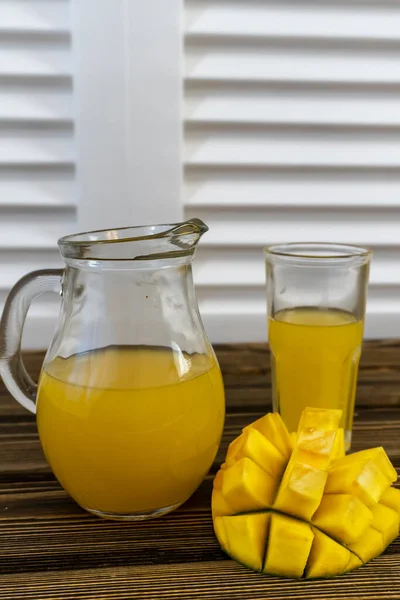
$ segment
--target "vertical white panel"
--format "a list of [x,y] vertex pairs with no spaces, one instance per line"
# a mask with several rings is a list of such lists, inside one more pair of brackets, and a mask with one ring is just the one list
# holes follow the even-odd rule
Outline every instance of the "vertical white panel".
[[78,147],[78,175],[80,191],[79,226],[84,229],[103,228],[176,221],[182,217],[181,188],[181,88],[182,84],[181,69],[182,47],[181,17],[182,11],[181,0],[130,0],[73,0],[73,16],[75,56],[76,104]]

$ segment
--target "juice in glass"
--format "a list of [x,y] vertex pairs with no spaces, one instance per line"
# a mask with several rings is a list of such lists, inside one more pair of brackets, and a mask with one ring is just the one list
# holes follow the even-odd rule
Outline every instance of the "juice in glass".
[[348,439],[351,434],[358,368],[361,351],[364,320],[357,320],[351,313],[341,310],[307,307],[280,310],[269,321],[269,339],[272,361],[272,377],[277,408],[290,431],[296,431],[300,415],[306,406],[343,409],[342,426]]
[[65,358],[57,358],[45,366],[40,379],[37,408],[37,421],[40,438],[46,457],[59,481],[74,499],[85,508],[104,515],[142,513],[181,504],[191,495],[201,482],[211,466],[219,445],[224,421],[224,389],[218,365],[212,355],[190,354],[163,348],[137,347],[111,347]]

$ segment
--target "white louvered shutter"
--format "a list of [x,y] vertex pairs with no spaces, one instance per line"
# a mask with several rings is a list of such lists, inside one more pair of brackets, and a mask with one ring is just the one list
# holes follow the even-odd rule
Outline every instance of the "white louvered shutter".
[[[59,237],[76,229],[76,214],[74,184],[74,145],[73,141],[70,6],[68,0],[0,0],[0,271],[1,307],[10,288],[18,278],[31,270],[58,266],[62,264],[58,254],[57,241]],[[34,303],[29,315],[25,335],[25,347],[44,347],[49,340],[58,308],[58,299],[54,297],[43,297]]]
[[332,241],[366,245],[374,250],[369,296],[366,335],[370,337],[400,336],[400,2],[372,1],[329,1],[185,0],[185,85],[184,108],[185,130],[184,153],[185,168],[184,199],[186,217],[202,217],[210,228],[197,255],[195,272],[201,311],[212,338],[218,341],[265,340],[265,282],[262,246],[285,241]]

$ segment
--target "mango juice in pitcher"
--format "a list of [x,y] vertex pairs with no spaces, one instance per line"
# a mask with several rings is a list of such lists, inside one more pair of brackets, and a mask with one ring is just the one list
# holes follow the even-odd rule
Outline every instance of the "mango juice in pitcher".
[[269,319],[269,336],[275,393],[278,409],[290,431],[296,431],[302,411],[308,406],[343,410],[343,420],[340,426],[351,431],[358,367],[360,357],[363,331],[363,320],[358,320],[350,313],[339,310],[303,307],[279,311],[274,317]]
[[[60,483],[83,508],[101,517],[124,520],[142,520],[165,515],[185,502],[200,484],[212,465],[218,449],[224,424],[224,387],[218,363],[202,322],[192,277],[192,263],[198,243],[208,228],[199,218],[179,223],[151,225],[93,231],[69,235],[58,241],[65,268],[30,272],[13,287],[5,304],[0,325],[0,376],[19,404],[36,414],[40,439],[49,464]],[[20,344],[24,319],[32,300],[45,291],[57,293],[62,300],[57,325],[43,364],[38,387],[30,378],[21,361]]]
[[161,348],[137,347],[111,347],[63,359],[59,357],[50,362],[42,372],[39,387],[37,407],[37,421],[40,438],[47,459],[60,482],[77,502],[88,509],[110,515],[152,512],[179,504],[193,493],[207,473],[219,446],[224,420],[224,394],[222,380],[218,366],[212,356],[197,354],[192,355]]

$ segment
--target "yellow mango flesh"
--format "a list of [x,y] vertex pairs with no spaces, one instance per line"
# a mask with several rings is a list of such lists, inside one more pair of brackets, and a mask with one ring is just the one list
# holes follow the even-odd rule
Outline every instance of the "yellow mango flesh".
[[274,513],[271,518],[267,552],[263,572],[267,573],[296,578],[300,578],[303,574],[310,551],[313,540],[313,534],[310,525],[304,522],[299,521],[286,516]]
[[317,578],[334,576],[345,572],[351,558],[351,554],[349,550],[316,528],[312,528],[314,538],[310,554],[309,554],[306,572],[306,578]]
[[358,568],[363,565],[363,562],[359,557],[354,554],[350,553],[350,557],[349,562],[344,572],[347,573],[352,571],[353,570]]
[[292,438],[289,433],[279,414],[277,413],[268,413],[268,414],[254,422],[244,429],[245,432],[249,428],[257,429],[266,439],[270,441],[283,456],[288,459],[293,449]]
[[355,495],[361,499],[367,506],[372,506],[378,502],[382,495],[397,478],[396,472],[393,468],[383,448],[379,447],[368,451],[359,452],[349,456],[346,460],[339,460],[333,461],[329,470],[328,480],[326,486],[326,493],[350,493]]
[[375,448],[345,456],[343,431],[338,426],[342,412],[311,408],[304,410],[297,434],[285,433],[279,443],[279,431],[285,427],[279,415],[267,415],[244,429],[242,434],[230,445],[224,465],[215,477],[212,498],[212,509],[215,533],[225,551],[241,563],[255,570],[286,577],[309,578],[330,577],[349,572],[380,554],[398,534],[400,517],[400,490],[388,486],[396,480],[397,475],[383,448]]
[[230,554],[230,548],[228,536],[224,524],[224,518],[226,517],[220,516],[214,516],[213,519],[213,525],[215,534],[221,546],[226,553]]
[[398,513],[394,510],[382,504],[379,503],[370,509],[373,516],[371,526],[383,535],[383,543],[384,547],[388,546],[399,534],[399,529],[400,521]]
[[222,488],[223,472],[222,470],[219,470],[216,474],[213,481],[213,489],[215,490],[219,490]]
[[223,470],[219,470],[216,475],[213,481],[213,488],[211,500],[212,513],[213,517],[215,516],[230,515],[235,512],[225,499],[222,493]]
[[258,430],[250,428],[246,430],[229,446],[225,463],[227,468],[239,459],[246,457],[250,459],[274,478],[280,478],[286,466],[286,461],[284,457],[269,440],[264,437]]
[[331,455],[332,460],[341,458],[345,456],[345,448],[344,429],[342,428],[338,428],[336,434],[334,445],[332,452],[332,457]]
[[[344,429],[339,427],[336,432],[336,436],[335,438],[331,456],[332,460],[341,458],[345,456],[345,450]],[[297,445],[297,432],[292,432],[290,435],[292,439],[293,448]]]
[[318,527],[334,538],[345,544],[350,544],[356,541],[367,529],[371,525],[372,519],[372,513],[357,497],[347,494],[330,494],[323,496],[321,503],[313,518],[313,523]]
[[395,482],[397,479],[397,473],[390,461],[383,447],[374,448],[363,450],[344,457],[344,458],[333,461],[331,467],[333,469],[339,466],[346,465],[356,462],[359,463],[365,462],[372,459],[379,469],[391,483]]
[[391,484],[378,468],[371,460],[364,463],[351,463],[346,466],[337,467],[329,472],[325,493],[346,493],[355,495],[368,506],[372,506],[378,502],[382,495]]
[[306,429],[300,431],[297,437],[297,445],[294,452],[297,461],[304,462],[319,469],[327,469],[330,463],[337,433],[336,431],[327,431],[311,429]]
[[309,521],[320,504],[327,476],[326,472],[303,463],[295,462],[286,469],[276,500],[274,504],[274,509],[293,515]]
[[394,510],[400,515],[400,490],[394,487],[390,487],[385,491],[380,500],[380,503],[385,505]]
[[347,547],[354,553],[365,563],[369,562],[369,561],[382,553],[385,547],[383,541],[383,537],[381,533],[372,527],[369,527],[363,535]]
[[212,515],[215,516],[231,515],[235,513],[235,511],[228,503],[223,496],[222,491],[218,489],[214,489],[212,493],[211,502],[212,511]]
[[299,421],[298,432],[304,429],[315,429],[329,431],[336,430],[339,428],[339,424],[342,417],[342,411],[340,410],[307,407],[305,408]]
[[248,458],[242,458],[230,467],[225,469],[223,473],[222,488],[223,497],[235,512],[245,512],[263,509],[271,506],[279,482],[264,471],[257,465]]
[[327,477],[327,471],[334,445],[337,430],[327,429],[331,426],[337,426],[341,417],[341,411],[327,411],[323,409],[314,409],[306,408],[302,414],[297,435],[297,442],[291,456],[285,472],[273,507],[280,511],[285,512],[309,521],[320,504],[323,495]]
[[222,517],[223,525],[228,541],[229,549],[229,553],[233,558],[256,571],[261,571],[263,566],[263,561],[270,517],[270,513],[254,513],[252,514]]

